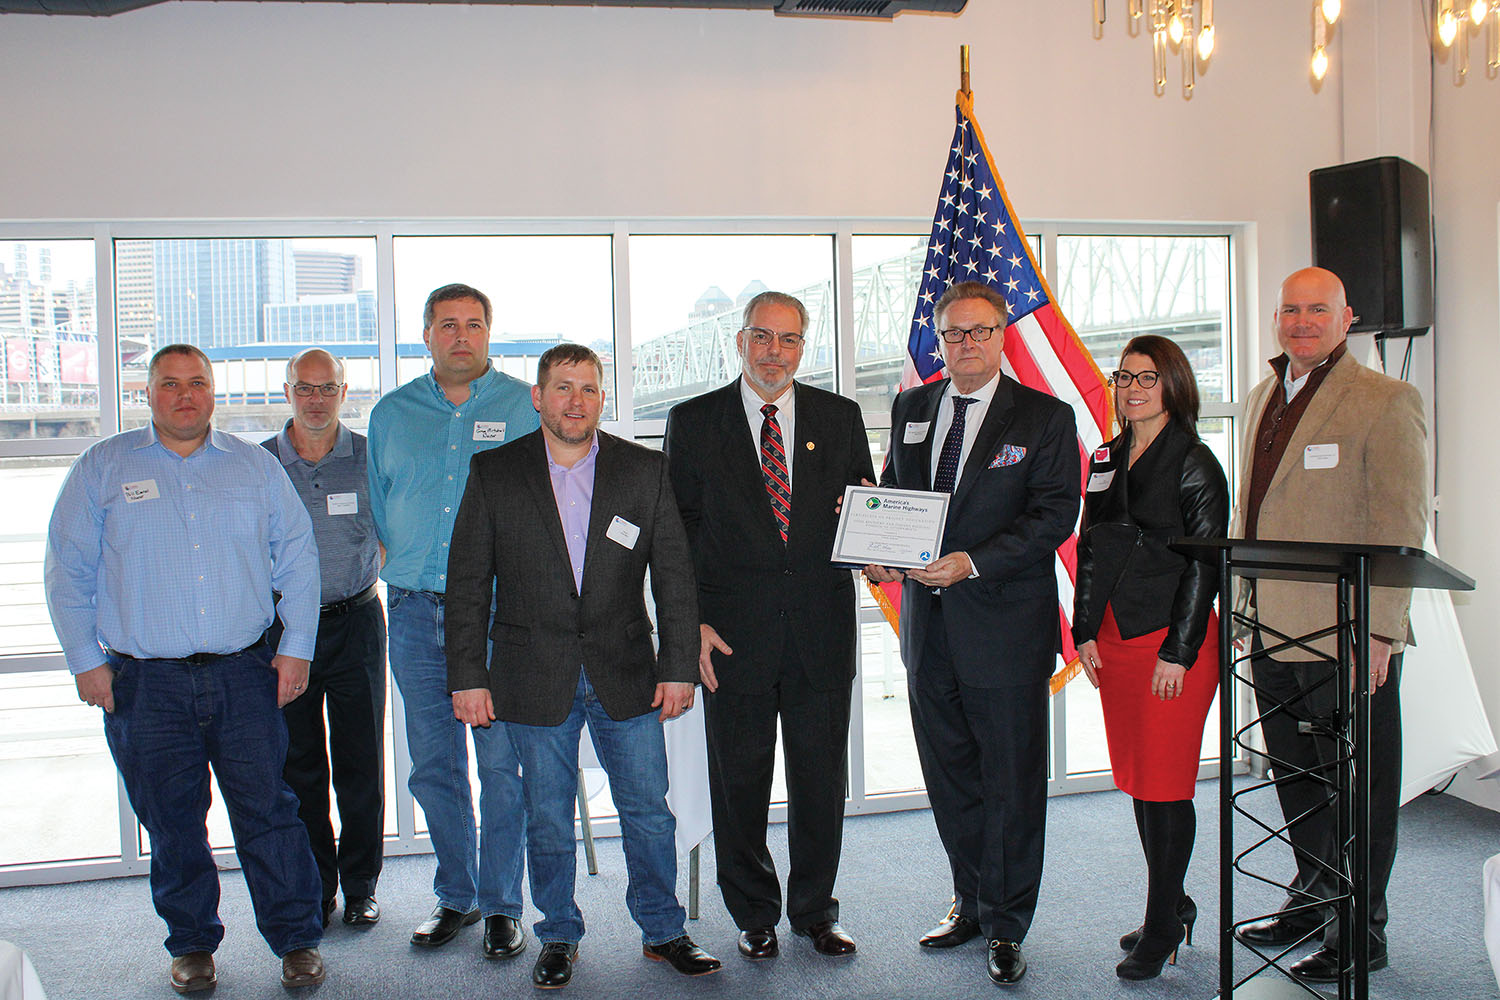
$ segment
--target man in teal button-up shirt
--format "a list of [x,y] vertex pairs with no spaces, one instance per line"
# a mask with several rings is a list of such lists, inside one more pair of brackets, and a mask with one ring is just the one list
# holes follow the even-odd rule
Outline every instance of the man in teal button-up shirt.
[[490,958],[512,957],[525,947],[520,925],[524,819],[517,759],[502,730],[474,729],[474,747],[485,788],[476,857],[474,810],[468,775],[466,727],[454,719],[444,652],[444,598],[451,535],[473,455],[535,430],[540,425],[526,384],[493,369],[487,357],[492,308],[484,294],[469,286],[455,283],[432,292],[424,310],[424,341],[432,354],[433,370],[383,397],[372,411],[367,435],[371,510],[387,556],[381,575],[388,585],[389,664],[403,699],[412,769],[408,784],[426,817],[438,863],[434,883],[437,907],[412,935],[413,944],[438,947],[463,927],[486,917],[483,953]]

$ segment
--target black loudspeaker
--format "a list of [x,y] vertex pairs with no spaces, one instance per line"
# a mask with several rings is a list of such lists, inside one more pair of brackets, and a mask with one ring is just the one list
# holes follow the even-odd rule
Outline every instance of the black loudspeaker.
[[1428,333],[1432,323],[1432,252],[1428,177],[1420,167],[1397,157],[1384,157],[1313,170],[1310,174],[1313,262],[1341,277],[1355,318],[1350,332],[1374,332],[1379,336],[1413,336]]

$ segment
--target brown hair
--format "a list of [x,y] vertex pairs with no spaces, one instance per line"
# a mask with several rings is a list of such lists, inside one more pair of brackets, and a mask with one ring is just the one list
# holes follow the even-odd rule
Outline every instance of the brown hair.
[[486,327],[492,327],[492,307],[489,298],[483,293],[469,285],[461,283],[450,283],[431,292],[424,307],[424,330],[430,329],[434,321],[436,305],[443,302],[471,299],[478,302],[482,306]]
[[154,378],[160,360],[167,356],[180,355],[194,358],[201,362],[212,381],[213,375],[212,363],[205,353],[198,347],[188,344],[168,344],[157,350],[148,363],[148,381]]
[[[1162,389],[1163,407],[1171,420],[1194,437],[1198,437],[1196,425],[1199,416],[1200,400],[1196,379],[1186,355],[1174,341],[1158,335],[1143,335],[1132,338],[1125,346],[1121,355],[1122,364],[1125,356],[1135,354],[1148,357],[1156,367]],[[1116,415],[1122,427],[1127,423],[1116,405]]]
[[544,387],[547,375],[553,367],[560,365],[573,365],[589,363],[594,365],[599,374],[601,389],[604,378],[604,371],[602,363],[596,352],[586,346],[572,343],[560,343],[546,350],[539,358],[536,382],[538,387]]

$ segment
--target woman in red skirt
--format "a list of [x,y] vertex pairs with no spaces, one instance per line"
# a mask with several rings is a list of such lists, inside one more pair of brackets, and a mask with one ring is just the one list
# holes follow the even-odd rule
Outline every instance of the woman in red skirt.
[[1230,500],[1222,467],[1195,431],[1200,399],[1189,362],[1175,342],[1149,334],[1131,339],[1112,378],[1116,410],[1124,432],[1093,454],[1085,490],[1083,531],[1079,545],[1073,635],[1085,673],[1100,693],[1115,784],[1131,796],[1149,873],[1144,925],[1120,940],[1129,954],[1116,969],[1121,979],[1153,979],[1190,931],[1197,910],[1183,885],[1197,827],[1193,799],[1204,724],[1218,681],[1217,627],[1212,607],[1218,588],[1217,567],[1173,552],[1167,542],[1180,536],[1225,537]]

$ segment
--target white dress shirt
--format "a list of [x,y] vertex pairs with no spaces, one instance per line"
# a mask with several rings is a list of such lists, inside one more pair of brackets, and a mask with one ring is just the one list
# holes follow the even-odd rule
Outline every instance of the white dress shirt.
[[961,396],[975,400],[966,408],[963,444],[954,488],[962,481],[963,470],[998,386],[999,372],[977,390],[966,393],[959,392],[950,384],[940,403],[932,431],[932,446],[930,458],[929,481],[934,481],[941,452],[953,419],[954,410],[953,397]]
[[[772,403],[777,407],[776,418],[780,429],[787,458],[787,483],[789,491],[794,488],[792,482],[795,460],[794,452],[795,434],[795,382],[793,381]],[[761,429],[766,419],[760,409],[766,403],[742,375],[740,380],[742,401],[756,454],[759,461]]]

